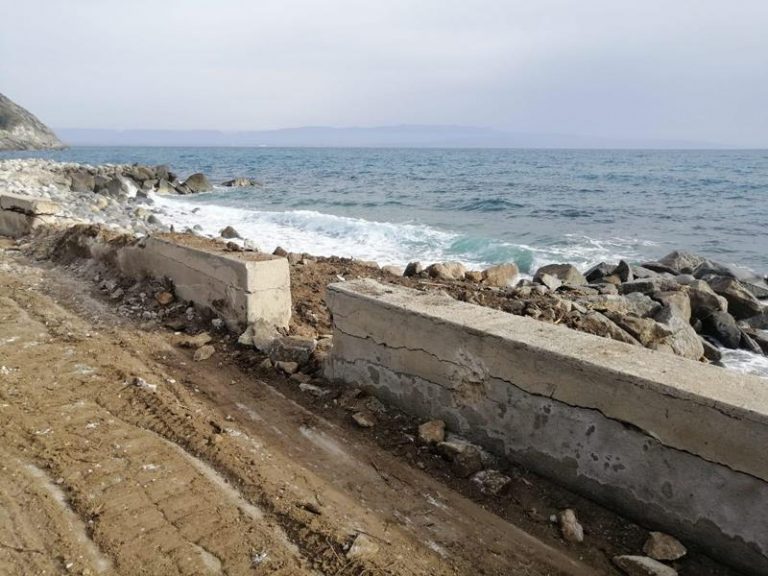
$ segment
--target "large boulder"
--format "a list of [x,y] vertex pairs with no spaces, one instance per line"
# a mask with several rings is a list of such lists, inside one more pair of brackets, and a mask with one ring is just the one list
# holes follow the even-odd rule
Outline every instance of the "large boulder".
[[414,261],[407,264],[403,273],[403,276],[408,277],[412,277],[420,275],[424,270],[424,268],[420,262]]
[[678,251],[676,250],[661,258],[658,262],[669,269],[673,270],[677,273],[693,274],[697,267],[706,262],[705,258],[687,251]]
[[71,182],[71,190],[74,192],[78,192],[82,193],[87,192],[93,192],[95,187],[95,179],[93,175],[83,169],[79,171],[74,171],[69,174]]
[[243,177],[239,177],[231,180],[226,181],[222,183],[223,186],[228,187],[248,187],[259,186],[262,184],[255,180],[248,178]]
[[508,263],[490,267],[482,272],[482,282],[490,286],[505,288],[515,283],[519,275],[519,270],[517,265],[513,263]]
[[726,312],[716,311],[706,318],[702,319],[702,329],[704,333],[715,338],[724,346],[728,348],[735,349],[740,347],[741,339],[741,331],[734,318]]
[[603,281],[603,279],[613,274],[616,266],[604,262],[602,262],[592,267],[583,274],[589,283],[599,283]]
[[706,281],[699,280],[695,280],[688,285],[687,290],[691,306],[692,317],[702,320],[709,317],[714,313],[719,311],[728,312],[728,303],[726,299],[716,294]]
[[690,309],[686,307],[683,297],[687,303],[687,297],[683,294],[681,299],[670,298],[656,315],[655,319],[665,327],[670,333],[655,348],[659,350],[668,350],[677,355],[693,360],[700,360],[705,354],[705,348],[702,340],[689,322],[690,316]]
[[575,286],[588,284],[587,280],[581,272],[574,266],[570,264],[550,264],[541,267],[537,270],[534,277],[534,281],[539,282],[543,275],[548,275],[553,276],[559,280],[564,284]]
[[463,280],[466,274],[466,268],[459,262],[443,262],[433,264],[426,269],[427,272],[430,277],[439,280],[447,281],[458,280]]
[[619,286],[619,292],[622,294],[640,293],[649,295],[661,291],[668,291],[677,289],[678,285],[674,280],[660,276],[658,277],[651,277],[625,282]]
[[207,192],[213,189],[213,188],[205,175],[201,173],[195,173],[188,177],[183,184],[186,189],[193,193]]
[[130,167],[125,171],[124,175],[129,177],[141,184],[148,180],[155,180],[157,179],[153,168],[136,164]]
[[605,315],[595,311],[591,311],[582,315],[575,323],[577,328],[581,331],[605,337],[611,338],[615,340],[635,345],[640,345],[640,342]]
[[761,312],[762,306],[758,299],[737,280],[731,277],[717,276],[717,277],[708,277],[707,282],[714,291],[725,298],[728,302],[728,309],[730,314],[738,320],[753,317]]
[[655,300],[663,305],[673,308],[676,315],[687,323],[690,323],[692,313],[692,309],[690,297],[686,292],[681,291],[658,292],[652,296]]
[[135,182],[131,179],[124,176],[117,176],[108,180],[95,191],[103,195],[115,198],[135,198],[139,189]]

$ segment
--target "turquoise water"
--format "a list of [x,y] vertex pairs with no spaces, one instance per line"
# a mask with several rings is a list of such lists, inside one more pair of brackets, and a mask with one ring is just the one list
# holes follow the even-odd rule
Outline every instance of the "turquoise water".
[[410,260],[459,259],[475,266],[513,260],[526,272],[545,262],[568,261],[584,266],[602,259],[650,259],[674,249],[688,249],[724,262],[746,266],[763,273],[768,272],[768,151],[660,151],[361,149],[193,148],[75,148],[63,151],[25,154],[95,164],[113,162],[166,163],[182,175],[202,170],[216,182],[239,175],[260,179],[264,187],[220,190],[193,198],[159,200],[167,219],[186,225],[198,224],[211,233],[228,223],[269,250],[279,243],[290,250],[343,255],[400,263]]

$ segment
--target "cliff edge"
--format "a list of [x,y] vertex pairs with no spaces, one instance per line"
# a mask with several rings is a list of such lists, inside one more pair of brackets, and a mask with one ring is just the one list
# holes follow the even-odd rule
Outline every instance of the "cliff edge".
[[21,150],[62,148],[65,146],[48,127],[32,114],[0,93],[0,150]]

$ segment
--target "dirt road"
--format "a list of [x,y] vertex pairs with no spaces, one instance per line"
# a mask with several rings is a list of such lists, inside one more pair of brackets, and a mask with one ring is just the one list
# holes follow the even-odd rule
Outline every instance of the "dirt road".
[[28,266],[0,253],[0,574],[404,574],[423,575],[464,574],[584,575],[596,573],[565,552],[555,549],[461,496],[428,475],[308,411],[260,379],[215,356],[203,362],[192,362],[192,352],[173,346],[173,334],[163,330],[146,331],[115,316],[109,305],[90,295],[87,283],[41,266]]

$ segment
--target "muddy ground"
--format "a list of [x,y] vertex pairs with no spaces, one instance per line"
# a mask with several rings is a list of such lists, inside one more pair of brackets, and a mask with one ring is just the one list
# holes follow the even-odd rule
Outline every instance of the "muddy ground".
[[[246,574],[407,575],[478,574],[498,575],[617,574],[609,559],[617,553],[639,553],[648,531],[509,462],[496,463],[513,479],[499,495],[487,495],[469,480],[454,476],[448,463],[416,438],[417,421],[315,377],[316,393],[303,392],[293,379],[259,367],[264,357],[236,345],[236,335],[213,331],[215,355],[195,363],[192,350],[178,346],[179,335],[161,323],[123,314],[101,284],[77,266],[34,261],[4,241],[0,248],[0,574]],[[296,329],[326,333],[330,328],[318,304],[330,276],[383,275],[354,262],[347,268],[334,266],[293,267]],[[567,506],[575,509],[585,529],[584,543],[565,543],[550,517]],[[675,565],[681,575],[709,576],[734,574],[695,550]],[[362,404],[375,407],[376,426],[364,430],[355,425],[350,414]],[[197,332],[202,327],[180,314],[174,319],[176,331]]]

